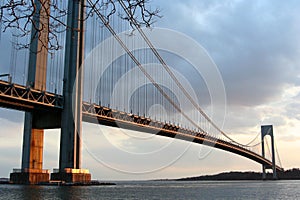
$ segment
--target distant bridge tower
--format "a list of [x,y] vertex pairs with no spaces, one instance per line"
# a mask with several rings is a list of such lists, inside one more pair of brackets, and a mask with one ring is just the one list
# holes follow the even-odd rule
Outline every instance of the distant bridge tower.
[[262,178],[265,179],[266,179],[266,169],[271,168],[273,171],[273,179],[277,179],[276,167],[275,158],[274,138],[273,130],[273,126],[271,125],[263,125],[265,126],[261,126],[261,136],[262,152],[262,156],[265,157],[265,151],[264,140],[265,136],[269,135],[271,137],[271,141],[272,157],[272,166],[267,166],[263,164],[262,167]]

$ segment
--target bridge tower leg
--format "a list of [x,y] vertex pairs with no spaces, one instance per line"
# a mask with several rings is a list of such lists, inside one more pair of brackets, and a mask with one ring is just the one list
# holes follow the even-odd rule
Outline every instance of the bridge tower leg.
[[263,164],[262,167],[262,177],[264,181],[266,178],[266,170],[267,168],[271,168],[273,172],[273,179],[277,179],[276,167],[275,156],[274,140],[273,127],[272,125],[263,125],[265,126],[261,126],[261,134],[262,152],[262,156],[265,157],[265,151],[264,140],[265,136],[269,135],[271,137],[271,141],[272,157],[272,166],[267,166]]
[[[21,170],[15,171],[10,174],[10,179],[13,183],[26,184],[34,184],[40,182],[49,182],[49,172],[42,169],[43,165],[43,153],[44,133],[44,129],[38,129],[34,128],[33,123],[35,119],[40,118],[39,113],[27,112],[25,114],[24,127],[23,140],[22,161],[22,165]],[[27,86],[33,88],[40,90],[46,90],[46,79],[47,63],[48,51],[47,47],[48,41],[48,26],[46,26],[49,22],[50,0],[35,0],[36,8],[37,11],[34,16],[34,22],[36,27],[40,27],[41,23],[44,25],[42,31],[38,32],[34,27],[32,29],[29,60],[28,73]]]
[[74,183],[76,182],[87,183],[91,181],[91,175],[87,170],[81,169],[81,150],[82,108],[82,74],[80,68],[84,58],[84,4],[85,0],[68,0],[68,13],[67,22],[68,26],[65,46],[66,50],[65,55],[64,78],[63,94],[64,98],[64,108],[62,112],[61,131],[60,153],[59,168],[59,172],[51,173],[51,179]]

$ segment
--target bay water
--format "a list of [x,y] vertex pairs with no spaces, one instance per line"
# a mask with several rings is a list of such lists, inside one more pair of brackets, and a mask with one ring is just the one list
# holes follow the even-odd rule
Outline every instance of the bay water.
[[300,181],[298,180],[293,181],[289,180],[284,181],[116,181],[116,185],[106,186],[108,185],[98,186],[36,186],[14,185],[0,185],[0,199],[26,199],[30,200],[47,199],[70,199],[74,200],[79,199],[168,199],[172,200],[181,199],[231,199],[292,199],[290,200],[300,199]]

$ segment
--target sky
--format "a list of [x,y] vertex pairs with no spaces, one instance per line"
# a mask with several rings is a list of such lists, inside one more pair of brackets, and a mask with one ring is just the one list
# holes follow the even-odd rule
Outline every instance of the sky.
[[[282,164],[285,169],[300,167],[300,159],[298,155],[300,148],[300,89],[300,38],[300,18],[299,14],[300,2],[296,0],[282,1],[278,0],[254,1],[238,0],[188,0],[184,1],[174,0],[152,0],[151,8],[160,7],[162,18],[158,18],[154,26],[173,30],[182,33],[191,38],[205,49],[216,65],[221,75],[224,84],[226,96],[226,103],[225,120],[220,126],[233,138],[243,143],[247,143],[260,132],[260,126],[266,124],[273,124],[276,143]],[[83,123],[83,168],[89,169],[94,179],[109,180],[133,180],[167,178],[176,178],[219,173],[225,171],[261,171],[261,165],[240,156],[201,145],[192,144],[177,140]],[[0,177],[7,177],[13,168],[20,168],[21,161],[22,134],[24,113],[0,108],[0,158],[1,164]],[[60,130],[47,130],[45,134],[44,159],[44,169],[58,168]],[[1,48],[1,61],[9,53]],[[5,73],[7,69],[2,63],[0,72]],[[2,39],[0,45],[7,45],[7,41]]]

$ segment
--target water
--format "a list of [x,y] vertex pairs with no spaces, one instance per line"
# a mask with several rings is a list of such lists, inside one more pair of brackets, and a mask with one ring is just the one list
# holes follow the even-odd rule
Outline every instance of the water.
[[0,199],[29,199],[31,200],[40,199],[107,199],[175,199],[243,199],[300,199],[300,181],[211,181],[203,182],[163,181],[138,181],[134,182],[115,182],[118,184],[114,186],[94,186],[90,187],[78,186],[69,187],[47,186],[33,186],[11,185],[0,185]]

